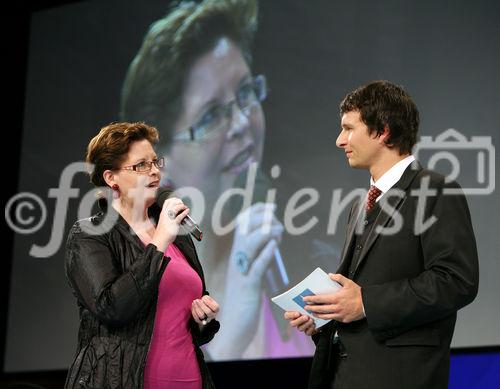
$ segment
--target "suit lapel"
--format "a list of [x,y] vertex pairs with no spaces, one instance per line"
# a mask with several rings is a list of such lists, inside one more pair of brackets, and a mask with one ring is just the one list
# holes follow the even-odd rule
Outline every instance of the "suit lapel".
[[354,241],[354,235],[356,228],[357,223],[360,216],[361,205],[362,201],[355,201],[352,206],[350,211],[345,242],[341,258],[341,261],[338,268],[337,273],[342,274],[349,262],[347,259],[350,255],[352,246]]
[[[356,264],[355,273],[361,264],[365,259],[369,251],[380,235],[377,230],[387,226],[394,214],[401,206],[407,196],[407,189],[416,176],[422,169],[418,161],[415,161],[407,167],[399,181],[382,197],[380,201],[387,204],[387,212],[381,210],[373,224],[368,235],[359,257],[358,263]],[[404,196],[399,196],[394,194],[401,191],[405,191]],[[380,204],[384,207],[384,203]]]

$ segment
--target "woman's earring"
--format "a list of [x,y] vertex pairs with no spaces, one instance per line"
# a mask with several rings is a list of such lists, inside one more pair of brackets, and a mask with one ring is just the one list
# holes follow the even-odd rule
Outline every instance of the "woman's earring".
[[117,184],[113,184],[112,186],[113,192],[113,197],[114,199],[118,199],[120,196],[119,186]]

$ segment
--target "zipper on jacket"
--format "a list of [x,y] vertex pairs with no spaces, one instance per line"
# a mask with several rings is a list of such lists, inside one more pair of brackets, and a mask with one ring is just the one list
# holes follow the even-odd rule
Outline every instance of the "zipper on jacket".
[[158,295],[157,293],[156,300],[154,313],[153,322],[153,326],[151,334],[149,338],[148,347],[147,351],[144,358],[143,357],[142,366],[142,380],[140,383],[140,388],[144,388],[145,368],[150,350],[152,338],[154,334],[157,308],[158,304]]
[[[159,292],[159,288],[165,269],[164,269],[161,275],[157,290],[156,297],[154,312],[153,319],[153,326],[151,334],[149,338],[148,347],[147,353],[146,353],[142,363],[142,381],[140,384],[140,388],[143,388],[144,386],[145,368],[150,349],[151,345],[152,338],[154,334],[156,318],[158,304]],[[168,257],[164,257],[162,260],[164,259]]]

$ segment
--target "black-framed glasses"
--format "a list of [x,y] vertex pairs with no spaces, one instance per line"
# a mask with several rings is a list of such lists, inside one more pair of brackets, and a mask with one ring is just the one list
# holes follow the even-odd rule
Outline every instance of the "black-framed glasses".
[[243,114],[248,117],[251,115],[253,109],[259,105],[267,96],[267,87],[265,75],[257,75],[247,80],[241,84],[236,92],[236,98],[228,103],[212,106],[203,114],[198,122],[189,128],[175,134],[173,138],[176,141],[186,142],[210,139],[222,131],[229,129],[232,119],[233,105],[236,104]]
[[153,165],[159,169],[163,168],[165,165],[165,161],[163,156],[159,158],[152,161],[143,161],[136,164],[135,165],[125,166],[119,169],[129,170],[132,170],[139,173],[149,172],[152,168]]

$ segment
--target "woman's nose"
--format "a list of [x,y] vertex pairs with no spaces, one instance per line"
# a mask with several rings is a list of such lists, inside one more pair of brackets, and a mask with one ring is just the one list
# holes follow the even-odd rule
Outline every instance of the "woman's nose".
[[244,114],[237,104],[234,104],[232,108],[232,116],[230,122],[230,126],[229,130],[226,135],[226,139],[229,140],[233,139],[235,137],[239,137],[243,136],[249,130],[250,126],[250,120],[248,116]]
[[151,166],[150,175],[161,175],[161,169],[158,167],[153,163]]

